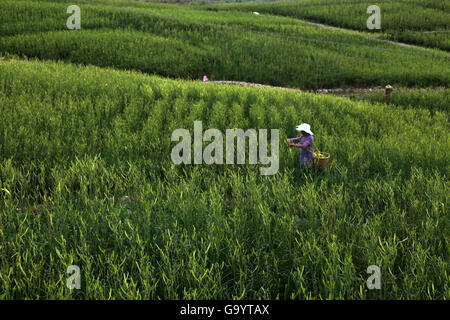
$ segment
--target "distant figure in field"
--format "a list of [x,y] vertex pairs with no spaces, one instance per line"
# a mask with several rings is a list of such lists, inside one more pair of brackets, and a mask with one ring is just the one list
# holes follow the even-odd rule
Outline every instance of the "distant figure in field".
[[390,99],[390,95],[394,88],[390,85],[386,85],[385,88],[385,93],[384,97],[385,101],[389,101]]
[[[313,163],[314,158],[313,141],[314,137],[309,124],[303,123],[296,127],[296,130],[301,132],[301,136],[299,137],[287,139],[287,142],[289,142],[291,147],[301,148],[300,157],[300,168],[314,168],[314,161]],[[294,144],[290,142],[298,142],[298,144]]]

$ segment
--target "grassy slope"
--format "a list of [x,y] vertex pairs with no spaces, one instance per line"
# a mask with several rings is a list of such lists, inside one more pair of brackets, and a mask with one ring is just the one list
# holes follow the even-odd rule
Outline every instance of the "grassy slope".
[[[432,116],[426,109],[398,109],[383,105],[360,104],[332,97],[282,91],[222,86],[197,82],[167,80],[138,73],[46,62],[0,61],[0,103],[4,111],[0,114],[0,185],[10,191],[10,196],[2,191],[0,201],[0,276],[1,298],[125,298],[200,299],[379,298],[449,299],[447,220],[442,213],[441,203],[448,204],[448,119],[447,113],[438,111]],[[280,173],[267,178],[259,175],[259,166],[175,166],[170,162],[171,132],[176,128],[192,129],[192,121],[202,119],[205,128],[280,128],[280,139],[294,135],[295,124],[304,121],[311,123],[316,133],[316,145],[333,156],[327,171],[306,173],[298,170],[298,154],[280,146]],[[65,287],[66,268],[71,264],[80,265],[82,273],[82,290],[70,291]],[[373,264],[381,266],[382,290],[367,291],[365,284],[366,267]],[[119,201],[123,195],[131,195],[132,202]]]
[[[448,112],[449,108],[448,103],[450,100],[450,94],[447,88],[441,87],[443,88],[422,88],[418,89],[400,88],[396,88],[391,95],[390,100],[387,104],[395,105],[400,107],[415,108],[425,108],[429,110],[433,113],[437,110]],[[385,103],[384,94],[377,92],[363,92],[355,94],[347,94],[345,95],[357,100],[365,100],[370,101],[373,103]]]
[[450,50],[450,37],[448,32],[423,33],[427,31],[448,31],[449,25],[450,1],[446,0],[408,1],[380,1],[330,0],[299,0],[297,1],[255,2],[238,3],[194,4],[200,8],[214,10],[231,10],[254,11],[303,19],[308,19],[313,21],[356,30],[367,30],[366,21],[369,16],[366,11],[369,6],[376,4],[381,8],[381,31],[384,38],[446,50]]
[[[324,87],[382,85],[388,82],[395,85],[437,85],[449,79],[448,57],[445,53],[434,50],[407,49],[368,40],[365,35],[357,32],[343,32],[323,30],[285,18],[272,18],[267,22],[251,15],[234,12],[224,14],[190,9],[189,7],[125,2],[121,6],[136,6],[134,10],[80,4],[83,14],[81,31],[65,31],[66,9],[67,3],[6,1],[2,3],[2,34],[9,36],[0,38],[0,52],[18,53],[45,59],[61,59],[72,62],[139,70],[165,76],[197,79],[206,74],[212,79],[240,80],[285,86],[308,88]],[[257,33],[262,31],[276,33],[277,36]],[[27,18],[19,21],[15,15]],[[118,6],[117,2],[103,2]],[[256,31],[246,33],[242,29]]]

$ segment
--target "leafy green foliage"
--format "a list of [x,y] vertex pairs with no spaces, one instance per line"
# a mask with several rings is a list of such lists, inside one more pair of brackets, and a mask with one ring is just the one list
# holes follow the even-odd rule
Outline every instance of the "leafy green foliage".
[[436,86],[449,79],[448,54],[439,50],[407,48],[371,39],[368,34],[354,31],[331,31],[306,25],[295,20],[281,17],[264,18],[241,12],[216,12],[198,9],[194,6],[184,7],[145,3],[102,1],[97,6],[79,3],[82,13],[82,30],[67,30],[66,21],[69,16],[66,11],[69,2],[31,1],[3,1],[0,5],[0,20],[5,21],[0,27],[0,54],[12,53],[45,59],[63,60],[70,62],[139,70],[144,72],[173,78],[198,79],[207,74],[210,80],[233,80],[307,89],[315,89],[319,87],[367,86],[391,84],[395,86]]
[[391,93],[389,101],[385,101],[384,94],[377,92],[366,92],[350,95],[350,98],[358,100],[366,100],[375,103],[385,103],[398,106],[405,108],[417,108],[428,109],[433,115],[435,111],[440,111],[445,112],[449,110],[448,102],[450,99],[450,94],[447,88],[443,87],[439,88],[403,88],[395,88],[393,92]]
[[[0,299],[230,299],[449,299],[448,252],[448,219],[441,208],[449,203],[448,180],[448,112],[437,109],[432,116],[426,108],[399,108],[384,104],[356,103],[350,100],[328,96],[178,80],[169,80],[134,72],[58,63],[11,59],[0,63],[0,188],[0,208]],[[170,160],[171,132],[178,127],[192,130],[194,120],[202,120],[205,129],[213,125],[244,128],[279,128],[282,141],[295,135],[295,124],[309,122],[316,135],[315,144],[332,155],[326,170],[305,172],[298,169],[298,155],[280,143],[280,171],[274,176],[259,176],[259,165],[225,166],[174,166]],[[66,269],[71,263],[81,267],[82,289],[69,291],[66,286]],[[381,266],[382,290],[366,290],[367,266]]]
[[[298,0],[296,1],[254,2],[242,3],[233,3],[201,4],[200,8],[212,10],[225,10],[258,11],[265,14],[272,14],[309,20],[334,26],[348,28],[356,30],[367,31],[366,22],[369,16],[366,12],[368,7],[375,4],[381,8],[381,30],[375,30],[376,33],[380,33],[384,38],[419,45],[450,50],[450,38],[448,34],[449,22],[448,18],[450,5],[449,0],[428,0],[424,1],[410,0],[383,0],[374,2],[369,0],[338,0]],[[429,31],[439,31],[436,33],[426,33]]]

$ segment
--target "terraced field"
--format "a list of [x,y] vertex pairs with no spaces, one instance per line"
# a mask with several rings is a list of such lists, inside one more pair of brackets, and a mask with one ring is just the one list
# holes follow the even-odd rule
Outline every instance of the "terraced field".
[[[0,146],[0,299],[449,299],[449,221],[448,217],[449,133],[448,89],[440,85],[448,81],[449,69],[447,51],[427,48],[406,48],[370,40],[374,35],[358,31],[340,31],[314,27],[291,18],[256,16],[245,12],[251,4],[207,4],[177,5],[122,1],[98,1],[94,4],[81,3],[82,30],[65,30],[67,1],[1,1],[0,10]],[[173,131],[184,127],[192,135],[195,121],[201,121],[204,129],[279,129],[279,167],[276,175],[260,175],[264,163],[246,164],[173,164]],[[300,170],[298,153],[283,141],[298,134],[294,127],[303,122],[311,124],[317,148],[332,155],[326,169]],[[383,86],[389,82],[396,87],[388,103],[380,93],[361,93],[349,98],[305,92],[325,86]],[[235,80],[302,89],[284,90],[201,82],[205,73],[212,80]],[[67,268],[72,264],[81,267],[81,289],[71,290],[66,286]],[[369,289],[367,267],[376,264],[381,270],[381,289]],[[198,9],[202,6],[233,9],[226,12]]]
[[407,48],[387,43],[371,40],[368,34],[354,31],[325,30],[287,18],[272,18],[267,21],[250,13],[218,13],[181,6],[127,2],[97,1],[98,5],[79,3],[83,14],[82,30],[69,31],[66,26],[68,2],[35,1],[30,3],[22,1],[4,1],[0,6],[3,23],[0,30],[3,35],[0,45],[0,53],[22,54],[43,59],[59,59],[70,62],[133,69],[174,78],[199,79],[206,74],[212,80],[227,80],[246,81],[279,86],[312,89],[322,87],[391,85],[418,86],[436,86],[450,79],[448,64],[449,54],[440,50]]
[[373,1],[361,0],[298,0],[293,1],[250,2],[244,3],[220,3],[210,4],[202,3],[198,6],[203,9],[214,10],[223,10],[258,11],[263,14],[279,15],[312,21],[355,30],[367,31],[367,21],[370,15],[366,12],[369,6],[376,5],[380,8],[381,20],[381,29],[371,31],[385,39],[405,42],[413,44],[442,49],[448,51],[450,50],[449,18],[450,12],[450,0],[427,0],[423,1],[409,0],[394,1],[390,0]]

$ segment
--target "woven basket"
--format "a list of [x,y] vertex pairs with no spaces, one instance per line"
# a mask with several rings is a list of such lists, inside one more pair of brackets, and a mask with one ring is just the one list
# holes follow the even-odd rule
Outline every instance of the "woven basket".
[[315,161],[315,167],[318,168],[322,168],[322,169],[326,168],[327,165],[330,157],[329,153],[322,152],[321,154],[327,156],[324,158],[320,158],[314,157]]

